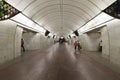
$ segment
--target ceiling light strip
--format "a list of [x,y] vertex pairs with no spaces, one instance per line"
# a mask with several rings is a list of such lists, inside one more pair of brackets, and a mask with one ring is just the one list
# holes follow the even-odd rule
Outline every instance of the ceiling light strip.
[[33,31],[33,28],[35,32],[36,30],[38,33],[38,31],[43,33],[44,32],[47,30],[45,29],[37,23],[32,20],[21,13],[19,13],[19,14],[15,16],[10,19],[11,20],[23,25],[28,27],[32,29]]

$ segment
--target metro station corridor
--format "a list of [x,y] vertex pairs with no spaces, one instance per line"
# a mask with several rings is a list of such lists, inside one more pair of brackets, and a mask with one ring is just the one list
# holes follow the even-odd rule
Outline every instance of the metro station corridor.
[[120,80],[120,74],[118,73],[117,73],[109,68],[98,62],[89,56],[83,53],[82,52],[78,54],[74,54],[74,50],[73,49],[70,45],[66,44],[57,44],[42,52],[37,51],[29,52],[26,55],[22,56],[22,58],[11,65],[5,68],[0,70],[0,80]]
[[0,0],[0,80],[120,80],[120,0]]

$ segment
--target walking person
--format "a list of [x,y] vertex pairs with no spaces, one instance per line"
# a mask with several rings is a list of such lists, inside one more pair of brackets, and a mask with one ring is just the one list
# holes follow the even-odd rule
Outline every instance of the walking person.
[[99,52],[102,52],[102,39],[99,44]]
[[78,42],[76,40],[74,43],[75,52],[76,51],[78,44]]
[[24,44],[24,40],[22,38],[21,41],[21,48],[24,53],[25,51]]
[[79,52],[81,48],[82,48],[79,40],[78,43],[78,48]]

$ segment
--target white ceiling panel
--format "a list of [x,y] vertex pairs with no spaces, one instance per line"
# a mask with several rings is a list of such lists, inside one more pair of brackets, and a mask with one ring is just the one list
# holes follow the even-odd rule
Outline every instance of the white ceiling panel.
[[64,34],[67,35],[74,30],[78,29],[80,27],[94,17],[111,4],[117,0],[5,0],[9,3],[15,7],[19,10],[24,14],[34,21],[43,26],[48,30],[53,33],[60,34],[60,35]]

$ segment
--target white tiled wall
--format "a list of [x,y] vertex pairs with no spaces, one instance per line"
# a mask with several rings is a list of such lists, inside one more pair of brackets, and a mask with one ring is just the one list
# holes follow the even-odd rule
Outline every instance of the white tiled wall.
[[39,50],[37,49],[42,50],[47,49],[49,47],[53,44],[53,40],[51,39],[49,39],[42,34],[40,33],[33,33],[31,32],[23,34],[23,28],[22,28],[18,26],[17,25],[15,22],[8,20],[4,20],[6,21],[0,21],[0,65],[15,58],[20,56],[21,54],[21,38],[23,37],[25,45],[25,49],[28,50]]
[[84,34],[79,37],[79,39],[81,43],[83,50],[90,51],[98,51],[100,39],[100,34],[98,33],[90,33],[88,34]]
[[17,24],[9,20],[5,21],[1,21],[0,24],[0,64],[1,64],[8,61],[13,59],[17,57],[21,54],[20,51],[19,47],[16,46],[19,44],[20,44],[20,42],[19,38],[21,37],[22,29],[16,26]]
[[41,33],[37,33],[27,32],[29,33],[24,33],[23,36],[25,46],[26,50],[44,50],[44,49],[49,47],[49,46],[53,44],[52,40],[53,41],[52,39],[49,39],[42,34]]
[[[102,33],[101,37],[103,38],[101,38],[103,42],[102,44],[103,46],[102,56],[108,59],[112,62],[120,66],[120,20],[118,19],[114,19],[116,20],[113,20],[104,24],[106,25],[102,30],[101,29]],[[90,36],[86,35],[87,34],[83,34],[80,36],[81,42],[82,40],[83,47],[84,49],[89,51],[93,50],[92,47],[93,49],[93,44],[97,42],[96,41],[91,39]]]

